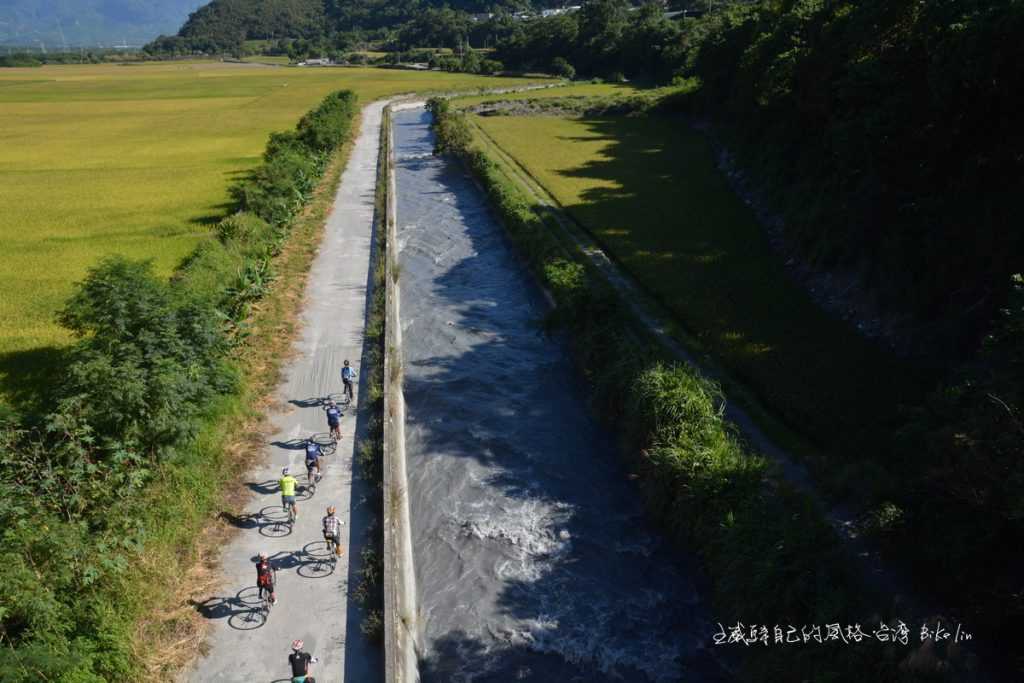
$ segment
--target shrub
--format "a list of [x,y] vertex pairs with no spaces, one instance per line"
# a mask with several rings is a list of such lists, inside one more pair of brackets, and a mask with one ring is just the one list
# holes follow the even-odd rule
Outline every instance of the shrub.
[[567,79],[573,79],[576,74],[576,70],[564,57],[556,57],[551,64],[551,69],[554,74]]

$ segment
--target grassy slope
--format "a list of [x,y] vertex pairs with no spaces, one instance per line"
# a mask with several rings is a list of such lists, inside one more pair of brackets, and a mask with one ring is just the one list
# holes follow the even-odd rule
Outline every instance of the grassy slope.
[[786,419],[821,442],[855,450],[866,446],[872,434],[894,424],[895,402],[918,392],[918,381],[907,370],[846,327],[822,313],[789,276],[769,246],[751,211],[736,197],[716,169],[708,141],[678,122],[655,117],[633,118],[568,119],[551,117],[476,117],[487,133],[529,170],[579,222],[586,226],[639,281],[674,311],[700,344],[722,360],[767,403],[780,409]]
[[407,91],[500,86],[524,81],[449,74],[367,69],[282,69],[208,62],[174,62],[127,67],[115,65],[65,66],[4,70],[0,75],[0,186],[3,190],[0,237],[7,253],[0,270],[0,400],[20,400],[36,379],[44,382],[56,349],[69,341],[65,332],[55,324],[54,315],[86,268],[110,252],[155,259],[159,272],[167,274],[209,233],[209,221],[225,212],[227,184],[237,175],[256,164],[270,132],[291,128],[299,117],[330,91],[352,87],[364,102],[386,95]]

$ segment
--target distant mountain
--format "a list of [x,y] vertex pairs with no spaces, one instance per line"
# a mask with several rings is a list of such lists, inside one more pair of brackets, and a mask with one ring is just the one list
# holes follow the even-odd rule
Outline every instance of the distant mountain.
[[[321,41],[356,31],[368,31],[380,38],[382,29],[398,27],[416,19],[429,23],[437,19],[459,22],[464,34],[471,19],[465,12],[516,11],[555,4],[562,0],[213,0],[191,14],[176,35],[162,36],[146,47],[147,52],[185,54],[196,51],[208,53],[238,49],[244,40],[299,38]],[[456,16],[450,10],[460,10]]]
[[322,35],[325,31],[325,9],[323,0],[213,0],[190,15],[178,33],[182,38],[210,39],[222,45],[247,39],[262,39],[308,37]]
[[140,46],[161,34],[174,34],[191,12],[203,5],[203,0],[0,0],[0,46],[45,46],[48,50],[65,46],[109,46],[125,42],[129,45]]

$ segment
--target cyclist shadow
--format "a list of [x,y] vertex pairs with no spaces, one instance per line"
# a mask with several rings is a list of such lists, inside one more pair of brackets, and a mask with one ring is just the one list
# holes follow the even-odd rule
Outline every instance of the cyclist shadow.
[[292,399],[287,402],[300,408],[308,408],[321,407],[327,404],[329,397],[319,398],[321,397],[312,397],[314,398],[298,399]]
[[262,627],[266,621],[266,616],[261,609],[261,602],[258,586],[249,586],[240,590],[234,597],[222,597],[214,596],[202,601],[190,600],[189,603],[205,618],[210,620],[221,619],[226,619],[229,626],[236,630],[251,630]]
[[279,505],[270,505],[260,510],[257,516],[260,521],[258,530],[260,534],[269,538],[279,538],[287,536],[292,533],[293,528],[288,511]]
[[250,529],[257,528],[259,524],[257,515],[249,514],[236,515],[226,511],[222,511],[218,517],[237,529]]
[[[284,571],[294,569],[301,566],[303,562],[301,558],[302,551],[280,551],[268,557],[273,568],[277,571]],[[254,556],[250,558],[254,565],[259,560],[258,556]]]
[[297,438],[284,441],[279,440],[271,442],[270,445],[287,450],[303,450],[306,444],[306,440]]
[[261,482],[246,482],[247,487],[254,492],[263,495],[268,495],[280,492],[279,482],[276,480],[268,480]]

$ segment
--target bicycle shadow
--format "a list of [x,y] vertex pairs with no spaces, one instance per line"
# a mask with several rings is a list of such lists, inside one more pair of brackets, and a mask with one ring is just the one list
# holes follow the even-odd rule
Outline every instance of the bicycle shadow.
[[328,577],[334,573],[337,562],[337,556],[327,548],[326,540],[308,542],[301,550],[301,555],[307,558],[304,562],[300,562],[296,572],[300,577],[315,579]]
[[279,505],[271,505],[263,508],[257,514],[259,521],[259,534],[269,538],[281,538],[290,535],[293,529],[288,510]]
[[260,628],[266,623],[266,616],[261,609],[262,602],[259,596],[259,589],[255,586],[249,586],[242,589],[234,596],[228,597],[212,596],[203,601],[189,600],[189,604],[195,608],[200,615],[209,620],[226,619],[228,624],[232,629],[244,631]]

